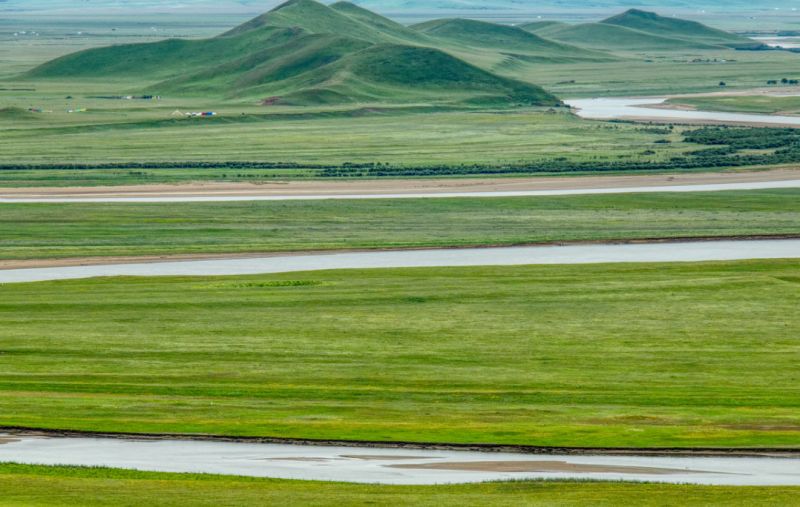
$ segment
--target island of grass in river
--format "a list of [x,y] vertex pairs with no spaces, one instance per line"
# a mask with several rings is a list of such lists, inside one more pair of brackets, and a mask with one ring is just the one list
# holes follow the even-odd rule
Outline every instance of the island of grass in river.
[[207,475],[156,473],[97,468],[54,467],[2,464],[0,468],[0,505],[60,505],[105,506],[110,505],[215,506],[267,505],[298,506],[384,505],[401,506],[483,506],[491,507],[528,505],[565,506],[591,505],[598,506],[638,505],[642,506],[722,504],[732,506],[773,505],[791,505],[800,493],[800,488],[786,487],[730,487],[561,481],[528,481],[463,485],[421,486],[389,486],[261,479]]
[[470,442],[565,446],[688,447],[796,447],[800,433],[797,331],[800,327],[800,264],[796,261],[748,261],[720,263],[361,270],[218,278],[122,278],[0,285],[0,425],[101,431],[189,433],[383,441]]
[[599,241],[767,235],[800,235],[800,189],[695,193],[595,195],[550,197],[411,199],[205,203],[5,204],[0,209],[0,260],[43,259],[96,256],[133,256],[190,254],[224,254],[293,251],[391,248],[514,245],[564,241]]

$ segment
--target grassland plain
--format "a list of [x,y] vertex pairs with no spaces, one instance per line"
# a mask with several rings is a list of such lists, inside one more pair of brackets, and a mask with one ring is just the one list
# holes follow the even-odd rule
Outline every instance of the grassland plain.
[[0,162],[37,163],[183,161],[262,161],[335,164],[350,162],[384,162],[405,165],[445,163],[451,164],[474,163],[498,164],[563,158],[577,162],[668,160],[696,147],[681,142],[680,129],[666,135],[660,128],[654,131],[646,126],[583,121],[567,114],[550,114],[539,111],[493,112],[443,112],[424,114],[405,114],[401,111],[346,111],[323,114],[311,112],[300,116],[265,113],[263,109],[250,116],[237,115],[211,120],[183,120],[170,118],[171,108],[150,110],[148,119],[134,116],[122,121],[129,113],[98,112],[82,121],[79,115],[70,115],[69,124],[43,124],[39,121],[21,122],[13,118],[0,119],[4,141],[0,147]]
[[0,260],[74,257],[227,253],[340,249],[506,245],[561,241],[598,241],[638,239],[800,234],[800,190],[783,190],[672,194],[642,194],[550,197],[427,199],[360,201],[314,201],[153,204],[5,204],[0,207]]
[[168,506],[236,506],[245,505],[320,506],[361,505],[422,506],[486,506],[491,507],[528,505],[567,506],[589,505],[600,506],[637,505],[646,506],[683,505],[717,505],[742,506],[765,505],[792,505],[800,492],[800,488],[784,487],[714,487],[706,486],[577,482],[519,482],[437,486],[383,486],[259,479],[206,475],[151,473],[97,468],[48,467],[9,464],[0,466],[0,506],[26,505],[30,506],[76,504],[87,506],[132,506],[139,505]]
[[796,261],[747,261],[726,263],[362,270],[219,278],[115,278],[0,286],[0,424],[42,428],[137,432],[161,432],[390,441],[506,443],[565,446],[673,447],[677,446],[796,447],[800,430],[797,364],[800,359],[797,341],[800,267]]

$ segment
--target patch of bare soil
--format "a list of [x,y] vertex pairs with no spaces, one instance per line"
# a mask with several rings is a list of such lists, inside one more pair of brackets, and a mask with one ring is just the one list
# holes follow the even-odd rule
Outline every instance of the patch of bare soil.
[[462,471],[489,472],[517,472],[540,473],[620,473],[631,474],[664,475],[692,473],[702,473],[698,471],[677,469],[623,466],[597,465],[570,463],[563,461],[478,461],[474,462],[456,462],[425,464],[386,465],[390,468]]
[[0,445],[18,442],[20,441],[19,439],[6,437],[0,437]]
[[302,181],[274,182],[266,184],[202,182],[172,185],[168,184],[97,187],[50,187],[0,188],[0,197],[5,198],[58,199],[71,198],[132,198],[139,197],[162,198],[168,197],[259,196],[332,196],[406,194],[469,193],[516,191],[598,189],[677,185],[687,185],[782,181],[800,179],[800,168],[791,167],[767,171],[739,171],[677,174],[620,175],[494,178],[436,179],[401,179],[345,181]]

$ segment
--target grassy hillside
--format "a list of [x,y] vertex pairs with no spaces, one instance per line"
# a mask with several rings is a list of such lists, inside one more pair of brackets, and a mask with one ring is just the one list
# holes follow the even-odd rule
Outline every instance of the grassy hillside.
[[412,29],[385,17],[346,1],[340,1],[330,5],[330,8],[380,32],[384,37],[388,38],[392,37],[399,41],[413,43],[417,43],[429,45],[434,43],[431,39],[420,32]]
[[466,19],[440,19],[412,26],[417,30],[450,44],[478,49],[491,49],[499,51],[508,56],[517,56],[526,55],[537,56],[545,60],[555,62],[560,61],[564,62],[586,60],[608,59],[608,55],[601,55],[584,49],[545,39],[535,34],[517,27]]
[[700,43],[732,47],[755,47],[761,44],[745,37],[709,27],[698,22],[660,16],[656,13],[632,9],[619,15],[606,19],[600,23],[625,27],[667,37],[694,41]]
[[539,35],[562,42],[579,46],[618,51],[669,50],[702,49],[715,49],[714,45],[659,35],[612,24],[598,23],[588,23],[576,25],[558,24],[545,27],[534,27]]
[[[214,96],[226,98],[269,99],[269,104],[296,105],[353,103],[400,103],[503,106],[508,105],[558,105],[559,101],[537,86],[497,76],[431,46],[429,37],[349,3],[341,2],[329,7],[313,0],[291,0],[286,3],[216,38],[196,41],[168,40],[152,44],[122,45],[90,50],[66,56],[40,66],[28,74],[28,79],[100,79],[133,77],[153,80],[146,92],[164,95]],[[540,41],[546,47],[560,47],[557,43],[543,41],[523,30],[508,28],[518,36]]]

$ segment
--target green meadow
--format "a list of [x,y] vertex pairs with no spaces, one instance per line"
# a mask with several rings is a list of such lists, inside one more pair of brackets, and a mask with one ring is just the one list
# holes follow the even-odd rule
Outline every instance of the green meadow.
[[132,506],[136,505],[171,506],[239,506],[244,505],[321,506],[364,506],[371,505],[452,507],[469,506],[577,506],[581,505],[612,506],[635,504],[643,506],[723,504],[733,506],[772,505],[790,505],[800,493],[800,488],[782,487],[722,487],[619,483],[566,482],[520,482],[438,486],[382,486],[277,480],[205,475],[152,473],[105,469],[30,466],[9,464],[0,466],[0,506],[27,506],[78,504],[85,506]]
[[800,190],[776,190],[665,194],[636,194],[546,197],[368,200],[144,204],[4,204],[0,209],[0,259],[37,259],[70,257],[232,253],[318,250],[510,245],[565,241],[599,241],[703,237],[731,237],[755,235],[800,235]]
[[335,439],[605,447],[797,447],[800,428],[797,366],[800,356],[797,340],[800,269],[796,260],[711,263],[358,270],[215,278],[116,278],[0,285],[0,425],[57,429]]

